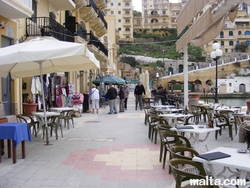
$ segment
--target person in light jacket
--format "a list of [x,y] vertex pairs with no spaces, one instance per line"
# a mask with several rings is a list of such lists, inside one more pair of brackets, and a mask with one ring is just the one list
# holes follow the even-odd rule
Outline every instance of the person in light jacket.
[[124,85],[124,98],[125,96],[124,101],[124,107],[126,111],[127,109],[127,101],[129,97],[129,91],[130,93],[129,88],[125,83]]
[[92,114],[94,114],[94,110],[96,109],[96,113],[98,114],[99,106],[99,99],[100,101],[99,91],[94,84],[93,86],[92,84],[92,89],[90,91],[90,98],[92,102]]

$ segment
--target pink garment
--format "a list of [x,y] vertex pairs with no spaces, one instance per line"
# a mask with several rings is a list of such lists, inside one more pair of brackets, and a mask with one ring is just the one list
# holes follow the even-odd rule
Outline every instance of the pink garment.
[[57,103],[58,107],[62,107],[62,97],[63,96],[59,95],[57,101]]
[[79,93],[81,103],[83,103],[84,99],[84,95],[80,93],[80,95]]

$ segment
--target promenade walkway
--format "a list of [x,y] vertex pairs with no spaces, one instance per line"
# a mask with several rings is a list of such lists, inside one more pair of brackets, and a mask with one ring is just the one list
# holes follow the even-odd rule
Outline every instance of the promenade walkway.
[[[125,112],[112,115],[108,114],[109,108],[101,108],[98,114],[83,113],[81,118],[75,118],[75,128],[64,129],[64,137],[55,141],[55,136],[50,137],[50,145],[45,145],[45,141],[38,137],[33,137],[33,143],[26,141],[26,159],[21,159],[20,145],[17,150],[17,163],[12,165],[12,160],[7,158],[7,155],[4,155],[0,164],[0,188],[170,188],[174,187],[174,180],[172,176],[168,174],[168,165],[162,170],[162,163],[159,163],[159,141],[157,145],[150,141],[147,136],[148,126],[144,126],[144,111],[135,111],[134,97],[131,93],[128,103],[128,108]],[[221,146],[246,148],[246,144],[241,144],[234,140],[233,141],[227,136],[228,131],[223,131],[223,135],[218,137],[218,141],[214,139],[214,134],[210,135],[208,148],[211,149]]]

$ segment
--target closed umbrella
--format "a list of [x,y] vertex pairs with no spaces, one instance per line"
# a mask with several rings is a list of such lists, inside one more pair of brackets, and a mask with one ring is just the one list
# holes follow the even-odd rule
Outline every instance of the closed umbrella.
[[[92,53],[88,51],[85,44],[75,43],[69,42],[59,41],[51,37],[38,37],[27,42],[22,43],[2,48],[0,48],[0,77],[6,77],[10,73],[13,78],[18,78],[29,77],[37,75],[40,75],[40,79],[43,80],[41,75],[48,73],[80,70],[95,69],[100,67],[100,63],[94,58]],[[48,131],[46,114],[46,110],[44,107],[44,112],[46,132],[46,143],[49,144]],[[42,94],[44,90],[43,84],[41,85]],[[43,94],[43,104],[45,104],[45,99]]]

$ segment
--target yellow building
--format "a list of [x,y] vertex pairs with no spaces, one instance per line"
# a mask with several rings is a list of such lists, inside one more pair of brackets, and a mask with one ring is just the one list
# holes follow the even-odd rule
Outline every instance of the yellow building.
[[[25,0],[19,0],[5,1],[0,0],[0,34],[1,38],[0,43],[0,47],[4,47],[23,42],[39,36],[49,36],[62,41],[84,43],[90,52],[94,53],[96,59],[100,61],[101,69],[89,70],[82,70],[71,72],[66,71],[56,76],[65,75],[68,83],[73,83],[75,87],[75,93],[88,93],[93,80],[97,78],[102,73],[103,75],[107,74],[106,70],[110,70],[115,73],[117,72],[117,63],[115,58],[118,48],[116,44],[117,39],[117,35],[114,35],[115,31],[115,26],[110,24],[109,28],[105,16],[104,9],[108,6],[105,0]],[[25,78],[12,80],[10,75],[6,78],[2,78],[0,84],[1,91],[0,96],[1,106],[4,112],[1,116],[22,113],[22,103],[25,102],[25,96],[31,93],[30,87],[32,78]]]
[[111,16],[115,16],[116,24],[116,28],[119,33],[120,40],[127,41],[132,41],[133,39],[133,17],[132,0],[107,0],[107,8],[105,9],[108,16],[113,15]]
[[146,29],[153,28],[176,28],[177,24],[176,20],[183,7],[187,0],[183,0],[178,3],[170,3],[169,0],[142,0],[142,28]]

